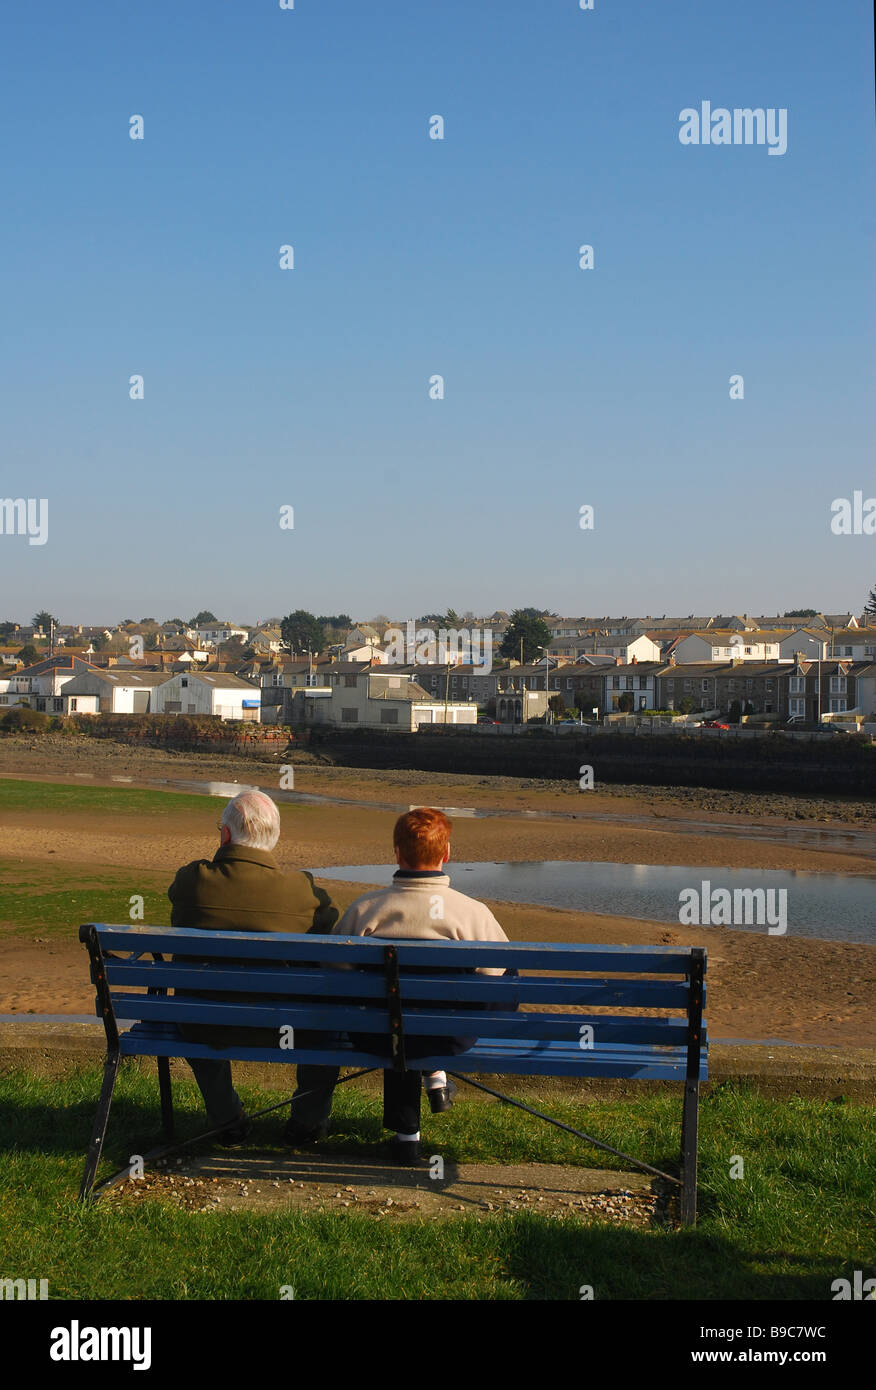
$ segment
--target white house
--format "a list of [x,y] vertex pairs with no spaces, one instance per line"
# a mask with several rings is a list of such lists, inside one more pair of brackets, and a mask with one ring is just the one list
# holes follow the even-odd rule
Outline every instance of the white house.
[[658,673],[666,669],[660,661],[646,664],[636,663],[607,668],[603,678],[603,708],[608,713],[619,712],[619,703],[623,695],[632,695],[633,711],[658,708],[656,678]]
[[65,684],[63,691],[63,712],[67,714],[124,713],[152,713],[155,689],[171,678],[168,672],[137,671],[122,666],[82,672]]
[[782,657],[780,645],[783,638],[790,634],[782,632],[740,632],[723,629],[691,634],[681,639],[672,649],[677,664],[692,664],[706,661],[724,662],[731,660],[763,661],[768,660],[793,660],[793,654]]
[[194,630],[196,636],[201,645],[210,648],[222,643],[229,641],[234,637],[238,636],[245,640],[248,636],[248,630],[240,627],[234,626],[229,623],[216,623],[197,627]]
[[557,637],[551,641],[549,650],[552,657],[562,657],[576,661],[585,656],[600,656],[619,660],[624,663],[660,660],[660,645],[645,633],[609,636],[596,633],[584,638]]
[[71,655],[52,656],[10,675],[7,691],[0,695],[0,706],[14,706],[22,703],[39,710],[50,713],[62,713],[64,707],[62,693],[65,686],[78,674],[96,669],[80,658]]
[[215,715],[225,720],[248,720],[260,722],[261,691],[259,686],[238,676],[222,672],[197,672],[193,671],[175,673],[155,688],[153,712],[169,714]]

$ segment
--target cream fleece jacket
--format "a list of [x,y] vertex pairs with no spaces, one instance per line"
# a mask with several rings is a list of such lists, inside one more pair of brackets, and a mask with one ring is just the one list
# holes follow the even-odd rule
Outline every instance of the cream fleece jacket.
[[[389,888],[374,890],[361,896],[352,903],[332,930],[334,934],[347,936],[368,935],[402,939],[441,939],[458,941],[469,940],[503,942],[509,940],[498,921],[484,904],[451,888],[449,875],[443,874],[422,878],[396,878]],[[503,968],[480,967],[477,973],[501,975]]]

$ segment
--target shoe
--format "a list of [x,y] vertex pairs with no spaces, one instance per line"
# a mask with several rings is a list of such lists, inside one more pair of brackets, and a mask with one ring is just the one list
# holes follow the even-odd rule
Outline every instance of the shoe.
[[245,1116],[235,1125],[225,1129],[215,1136],[216,1142],[220,1147],[235,1147],[244,1143],[251,1133],[252,1129],[252,1124]]
[[304,1147],[325,1140],[328,1135],[328,1123],[323,1123],[312,1129],[308,1129],[294,1121],[289,1120],[282,1131],[282,1138],[284,1143],[292,1147]]
[[419,1141],[402,1141],[396,1137],[389,1141],[389,1152],[391,1160],[400,1166],[411,1167],[419,1167],[425,1165],[426,1161],[422,1154]]
[[446,1112],[450,1109],[458,1089],[453,1080],[448,1080],[447,1086],[427,1089],[427,1094],[431,1111],[434,1114]]

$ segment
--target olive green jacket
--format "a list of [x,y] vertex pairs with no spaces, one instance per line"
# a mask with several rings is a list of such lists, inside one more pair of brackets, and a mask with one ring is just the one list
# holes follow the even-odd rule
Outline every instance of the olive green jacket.
[[[330,934],[339,915],[328,894],[314,884],[311,874],[303,871],[283,872],[271,852],[231,843],[219,848],[212,860],[200,859],[181,867],[167,893],[172,905],[171,926],[213,930]],[[221,1047],[236,1042],[254,1046],[272,1046],[278,1041],[274,1030],[223,1028],[192,1024],[182,1029],[185,1039]],[[198,997],[242,1001],[243,996],[198,992]]]

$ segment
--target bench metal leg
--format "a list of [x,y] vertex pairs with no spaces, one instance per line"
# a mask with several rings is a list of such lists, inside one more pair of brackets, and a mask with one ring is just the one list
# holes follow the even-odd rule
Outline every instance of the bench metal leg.
[[157,1062],[163,1134],[168,1141],[174,1137],[174,1118],[171,1077],[170,1072],[170,1058],[159,1056]]
[[698,1105],[699,1081],[686,1081],[684,1092],[682,1127],[682,1151],[681,1156],[683,1184],[681,1199],[681,1219],[684,1226],[693,1226],[696,1222],[697,1194]]
[[105,1062],[103,1079],[97,1112],[88,1149],[85,1167],[79,1195],[80,1201],[86,1201],[90,1196],[102,1152],[120,1057],[120,1051],[117,1047],[108,1051]]

